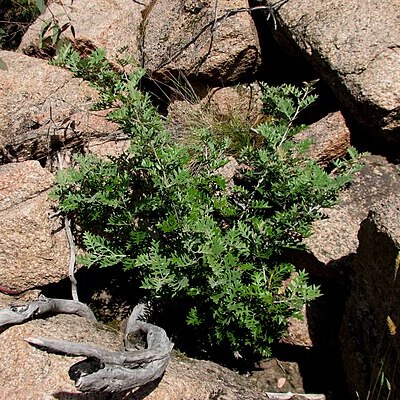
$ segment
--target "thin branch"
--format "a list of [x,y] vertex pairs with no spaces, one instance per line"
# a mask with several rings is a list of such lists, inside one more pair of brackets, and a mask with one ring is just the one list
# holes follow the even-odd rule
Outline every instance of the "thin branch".
[[[79,299],[77,291],[77,281],[75,277],[76,250],[75,244],[71,229],[71,224],[69,219],[66,214],[64,217],[64,224],[69,245],[70,251],[70,256],[68,269],[68,273],[71,284],[72,300],[79,302]],[[62,170],[63,166],[61,157],[60,152],[57,152],[57,157],[59,165],[59,169]]]
[[72,298],[75,301],[79,301],[77,290],[77,281],[75,277],[76,250],[74,241],[71,229],[69,217],[65,216],[64,219],[64,223],[69,244],[70,250],[70,258],[68,270],[68,273],[71,284],[71,288]]
[[18,295],[22,293],[22,291],[14,290],[9,288],[5,286],[0,285],[0,292],[5,294],[14,296]]
[[302,103],[312,91],[312,87],[308,85],[305,88],[303,95],[298,102],[296,109],[288,124],[287,125],[286,129],[277,147],[278,148],[280,148],[287,138],[287,136],[295,121],[300,113],[302,109]]

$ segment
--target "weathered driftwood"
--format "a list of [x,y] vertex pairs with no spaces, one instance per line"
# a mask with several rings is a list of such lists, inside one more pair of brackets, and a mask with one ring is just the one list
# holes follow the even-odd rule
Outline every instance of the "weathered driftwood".
[[[173,345],[162,328],[153,325],[140,320],[146,312],[146,306],[140,303],[133,310],[128,320],[124,338],[125,351],[112,351],[90,343],[79,343],[60,340],[41,338],[29,338],[25,340],[29,343],[46,351],[75,356],[85,356],[91,364],[90,372],[82,372],[76,381],[76,385],[79,390],[85,392],[105,391],[110,392],[126,391],[146,384],[159,378],[163,375],[169,361]],[[50,299],[43,297],[38,300],[29,304],[9,307],[0,310],[0,328],[2,327],[21,323],[33,318],[52,313],[63,313],[76,314],[95,321],[94,315],[86,305],[72,300]],[[321,394],[295,394],[290,393],[265,393],[265,398],[272,400],[325,400],[325,396]],[[141,333],[146,335],[145,345],[136,342],[135,338],[141,339]]]
[[[134,309],[128,321],[125,337],[125,351],[110,351],[97,345],[42,338],[31,338],[25,339],[31,344],[48,351],[75,356],[83,356],[100,361],[100,368],[95,372],[80,376],[76,383],[77,388],[83,392],[102,391],[110,392],[125,391],[144,385],[162,376],[167,366],[173,345],[162,328],[138,320],[146,308],[143,304],[139,304]],[[130,337],[139,335],[141,333],[146,333],[147,346],[138,350],[132,350],[134,344],[129,341]]]
[[272,400],[324,400],[326,399],[325,395],[321,394],[295,394],[290,392],[284,393],[273,393],[267,392],[267,399]]
[[20,305],[12,305],[2,309],[0,309],[0,328],[10,325],[20,324],[30,319],[49,314],[65,313],[70,314],[75,314],[91,320],[96,321],[96,319],[89,307],[82,303],[73,300],[57,299],[51,299],[41,296],[39,299],[31,303]]

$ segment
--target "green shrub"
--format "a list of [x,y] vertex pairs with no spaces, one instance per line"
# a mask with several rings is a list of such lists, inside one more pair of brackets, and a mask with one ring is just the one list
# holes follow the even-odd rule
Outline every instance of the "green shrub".
[[35,1],[31,0],[0,0],[0,49],[12,50],[17,48],[23,35],[26,31],[31,23],[36,19],[40,12]]
[[228,182],[219,171],[228,161],[224,151],[230,146],[225,140],[216,140],[208,129],[203,129],[200,141],[191,146],[176,143],[164,129],[163,120],[151,103],[149,95],[137,89],[144,72],[141,68],[130,74],[119,74],[110,68],[101,51],[96,51],[91,57],[82,60],[69,48],[65,48],[56,63],[70,68],[78,75],[89,78],[100,91],[102,106],[113,104],[118,108],[109,115],[131,138],[130,150],[123,155],[105,160],[92,156],[77,156],[75,167],[60,172],[54,194],[62,211],[73,215],[77,224],[81,228],[85,254],[80,260],[85,266],[120,267],[134,272],[153,303],[168,311],[167,304],[179,305],[179,316],[201,333],[205,348],[227,344],[232,351],[249,351],[269,356],[271,344],[285,332],[288,317],[299,316],[304,304],[320,295],[319,288],[307,283],[307,274],[303,271],[295,272],[293,265],[281,261],[283,252],[289,248],[303,248],[303,237],[310,235],[310,223],[319,216],[318,209],[334,204],[339,188],[350,180],[346,173],[330,176],[305,156],[306,145],[289,140],[298,129],[294,124],[294,119],[300,111],[314,100],[310,86],[300,89],[287,85],[277,88],[264,85],[264,101],[273,117],[255,129],[259,138],[257,147],[247,146],[240,153],[238,160],[242,165],[234,182]]

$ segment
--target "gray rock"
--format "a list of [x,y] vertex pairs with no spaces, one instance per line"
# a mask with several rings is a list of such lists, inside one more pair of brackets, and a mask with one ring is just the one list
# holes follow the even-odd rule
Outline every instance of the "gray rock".
[[400,261],[400,195],[395,185],[392,193],[371,208],[369,215],[362,223],[358,234],[359,244],[353,268],[351,272],[352,280],[340,337],[343,364],[346,375],[350,393],[358,392],[361,398],[388,398],[388,387],[385,378],[389,381],[391,387],[390,398],[400,398],[400,374],[399,363],[400,341],[399,335],[400,321],[400,279],[398,273]]
[[53,183],[53,177],[51,173],[42,168],[37,161],[28,161],[21,163],[13,163],[0,166],[0,218],[1,222],[0,227],[0,285],[12,290],[21,291],[56,282],[68,276],[68,270],[69,250],[65,232],[62,228],[61,221],[56,218],[52,219],[48,216],[52,211],[53,202],[48,198],[48,192]]
[[[279,29],[274,33],[276,38],[284,47],[299,50],[311,63],[352,115],[368,133],[392,143],[400,144],[400,101],[398,93],[400,92],[400,2],[396,0],[392,1],[338,0],[289,0],[276,13]],[[269,5],[277,2],[274,0],[269,0]]]
[[179,73],[218,84],[238,81],[242,79],[249,81],[261,64],[261,56],[257,36],[252,19],[249,14],[245,12],[229,15],[226,11],[238,8],[248,7],[248,2],[241,0],[224,0],[216,2],[208,0],[200,1],[187,1],[183,2],[179,0],[166,1],[154,0],[144,13],[143,28],[141,33],[143,37],[143,65],[152,73],[170,78]]

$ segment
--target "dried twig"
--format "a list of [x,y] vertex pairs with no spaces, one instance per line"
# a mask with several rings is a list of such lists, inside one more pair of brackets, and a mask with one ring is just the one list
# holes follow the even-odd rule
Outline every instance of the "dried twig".
[[[64,217],[64,224],[69,245],[70,251],[70,256],[68,269],[68,273],[71,284],[72,299],[77,302],[79,302],[79,299],[77,291],[77,281],[75,277],[76,250],[75,244],[71,229],[71,224],[69,219],[66,214]],[[63,166],[61,157],[60,152],[57,152],[57,157],[59,165],[59,169],[62,170]]]
[[73,300],[79,302],[77,290],[77,281],[75,277],[75,272],[76,252],[75,245],[73,237],[71,230],[70,221],[66,215],[64,218],[64,223],[69,244],[70,250],[70,258],[69,262],[68,273],[71,284],[71,291]]

